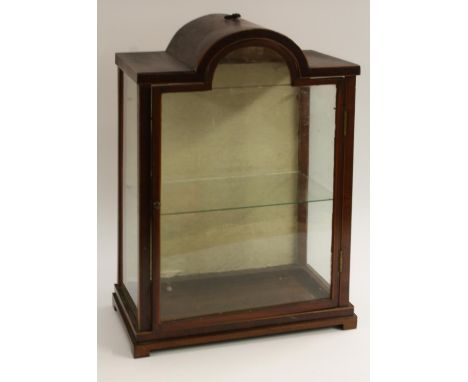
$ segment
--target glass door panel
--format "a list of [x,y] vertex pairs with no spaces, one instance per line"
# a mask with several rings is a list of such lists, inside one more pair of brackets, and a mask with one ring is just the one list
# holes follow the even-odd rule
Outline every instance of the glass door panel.
[[136,306],[138,299],[138,255],[139,251],[138,190],[138,129],[137,106],[137,85],[131,78],[124,74],[123,89],[123,150],[122,173],[122,229],[123,283]]
[[163,321],[299,302],[330,298],[333,177],[336,86],[291,87],[287,66],[277,54],[264,48],[251,48],[234,52],[218,65],[211,91],[168,93],[162,95],[161,233],[160,237],[161,267],[160,316]]

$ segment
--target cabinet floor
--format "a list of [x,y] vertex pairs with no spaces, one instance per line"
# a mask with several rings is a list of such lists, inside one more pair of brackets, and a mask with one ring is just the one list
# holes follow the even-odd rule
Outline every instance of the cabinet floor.
[[232,311],[245,310],[290,303],[328,298],[330,290],[328,284],[309,267],[297,265],[288,265],[257,270],[251,270],[165,278],[161,279],[161,317],[163,321],[221,313]]

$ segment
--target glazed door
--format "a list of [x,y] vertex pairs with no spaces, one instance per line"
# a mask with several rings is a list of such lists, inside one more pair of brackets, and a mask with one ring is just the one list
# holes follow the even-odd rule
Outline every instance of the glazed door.
[[159,177],[155,177],[154,187],[159,190],[155,220],[158,232],[159,273],[156,324],[167,332],[178,328],[233,323],[247,319],[262,319],[280,313],[311,311],[337,305],[340,205],[334,197],[340,185],[340,175],[335,162],[340,160],[340,139],[335,139],[336,127],[341,120],[341,79],[313,82],[306,86],[291,86],[288,67],[277,54],[264,48],[234,51],[217,67],[211,91],[173,91],[168,93],[153,89],[153,104],[160,107],[160,119],[153,125],[160,129],[160,150]]

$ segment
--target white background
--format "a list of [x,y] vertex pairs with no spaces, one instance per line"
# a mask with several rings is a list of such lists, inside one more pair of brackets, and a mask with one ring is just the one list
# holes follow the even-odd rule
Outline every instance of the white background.
[[[367,381],[369,372],[369,307],[368,240],[369,196],[368,184],[369,156],[369,24],[368,5],[366,1],[347,3],[341,1],[297,2],[293,8],[289,2],[217,1],[207,0],[192,2],[170,1],[126,1],[104,0],[99,2],[98,13],[98,365],[100,381],[152,380],[156,377],[164,381],[224,381],[255,380],[279,381],[285,378],[300,381],[309,381],[311,373],[319,380],[338,381],[345,377],[357,381]],[[351,302],[355,305],[359,320],[357,331],[344,331],[333,329],[238,342],[153,353],[150,358],[133,361],[128,339],[119,318],[109,305],[116,274],[116,257],[117,107],[117,71],[114,61],[115,52],[164,50],[175,32],[183,25],[195,18],[210,13],[229,13],[238,12],[246,19],[285,34],[305,49],[313,49],[361,64],[362,74],[357,81],[357,90],[353,216]],[[337,362],[342,364],[341,368],[332,367]]]
[[[100,313],[100,379],[113,374],[114,380],[143,381],[147,379],[165,381],[228,380],[294,380],[333,381],[341,372],[348,381],[367,381],[367,339],[361,342],[367,298],[358,288],[367,282],[366,259],[356,247],[366,248],[367,234],[356,229],[356,219],[367,217],[358,210],[360,195],[354,194],[352,297],[361,319],[359,330],[346,332],[327,330],[158,353],[147,359],[130,361],[126,338],[114,314],[108,311],[107,289],[115,271],[111,253],[115,248],[111,212],[115,194],[106,195],[100,185],[99,246],[96,251],[96,6],[92,1],[75,3],[47,0],[2,3],[0,34],[2,42],[0,104],[0,262],[2,353],[1,379],[9,381],[87,381],[96,380],[96,304]],[[467,165],[466,70],[468,62],[466,47],[467,28],[465,2],[453,0],[438,2],[397,0],[390,2],[373,2],[371,9],[372,94],[371,189],[371,381],[466,381],[466,268]],[[359,62],[366,72],[365,62],[353,55],[361,46],[354,36],[357,29],[367,26],[365,3],[352,1],[322,2],[289,1],[287,12],[281,2],[241,4],[234,9],[208,9],[194,3],[154,2],[158,12],[136,12],[137,2],[127,3],[127,16],[142,39],[151,34],[164,48],[174,29],[195,15],[216,11],[240,12],[247,18],[287,34],[304,47],[317,49]],[[113,181],[114,142],[104,141],[114,127],[111,114],[99,118],[99,142],[109,147],[109,154],[100,149],[99,174]],[[366,160],[356,161],[357,182],[365,196]],[[328,31],[348,22],[354,26],[337,35],[318,29],[318,25]],[[116,0],[114,10],[106,9],[108,19],[121,8]],[[115,69],[109,69],[110,86],[115,86]],[[96,299],[96,254],[100,275]],[[357,88],[363,92],[365,77],[360,77]],[[335,52],[339,40],[351,41]],[[356,138],[365,141],[364,128]],[[120,32],[130,33],[124,22]],[[368,111],[357,110],[362,119]]]

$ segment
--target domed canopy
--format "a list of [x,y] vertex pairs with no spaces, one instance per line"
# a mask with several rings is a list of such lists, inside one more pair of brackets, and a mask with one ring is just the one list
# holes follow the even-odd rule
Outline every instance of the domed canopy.
[[219,60],[228,52],[239,47],[248,46],[264,46],[276,50],[284,59],[290,69],[292,83],[299,82],[301,78],[310,77],[356,75],[360,73],[360,67],[355,64],[311,50],[302,50],[289,38],[279,33],[243,19],[239,15],[211,14],[196,19],[186,24],[174,35],[165,52],[116,53],[116,64],[138,83],[164,84],[176,81],[180,83],[203,83],[210,86],[213,72]]

